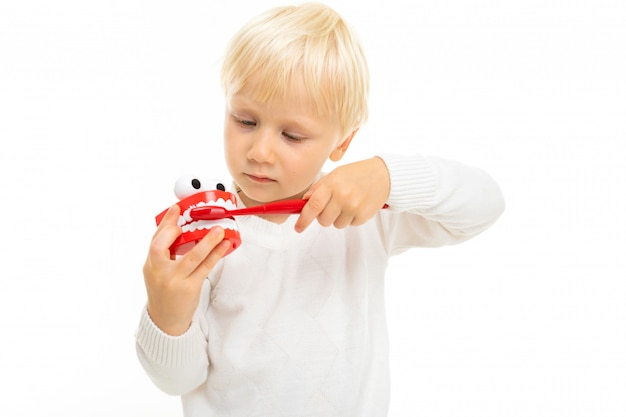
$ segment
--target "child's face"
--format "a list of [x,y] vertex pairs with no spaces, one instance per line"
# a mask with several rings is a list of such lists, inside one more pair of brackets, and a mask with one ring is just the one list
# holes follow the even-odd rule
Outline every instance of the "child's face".
[[[239,195],[247,206],[290,198],[301,198],[316,179],[328,157],[339,160],[346,148],[339,145],[342,143],[340,123],[336,117],[319,117],[306,101],[296,99],[301,96],[295,88],[294,95],[285,100],[278,99],[263,103],[252,100],[249,88],[245,88],[237,94],[228,96],[226,102],[225,129],[225,155],[228,168],[235,182],[241,189]],[[252,81],[248,85],[255,85]]]

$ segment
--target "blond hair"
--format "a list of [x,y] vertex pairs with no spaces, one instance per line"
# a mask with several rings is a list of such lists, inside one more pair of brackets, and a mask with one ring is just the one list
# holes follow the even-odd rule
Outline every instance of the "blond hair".
[[318,3],[307,3],[300,6],[290,6],[272,9],[249,22],[233,37],[227,49],[222,69],[222,84],[226,95],[235,95],[248,85],[250,78],[255,77],[254,99],[261,102],[288,97],[296,81],[302,79],[307,99],[313,104],[318,115],[338,117],[344,133],[362,126],[368,117],[369,72],[360,42],[354,31],[333,9]]

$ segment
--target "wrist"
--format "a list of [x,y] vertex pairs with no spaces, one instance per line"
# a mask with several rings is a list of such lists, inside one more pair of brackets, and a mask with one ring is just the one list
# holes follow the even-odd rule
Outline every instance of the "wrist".
[[159,328],[164,333],[170,336],[180,336],[187,332],[191,325],[192,319],[179,319],[170,314],[165,313],[161,313],[156,309],[151,307],[150,302],[148,302],[147,311],[148,316],[155,326]]
[[374,174],[373,183],[384,195],[385,201],[389,198],[391,186],[391,182],[389,170],[386,163],[382,158],[378,156],[374,156],[371,160],[373,164],[374,169],[371,171],[376,174]]

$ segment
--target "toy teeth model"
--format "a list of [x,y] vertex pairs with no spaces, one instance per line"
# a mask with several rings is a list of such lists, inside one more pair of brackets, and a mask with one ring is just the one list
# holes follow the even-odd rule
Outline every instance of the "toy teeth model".
[[[193,208],[206,206],[217,207],[222,207],[226,210],[233,210],[237,208],[237,200],[234,194],[227,192],[223,184],[215,180],[200,180],[196,177],[187,175],[177,179],[174,189],[176,197],[180,200],[177,204],[180,208],[180,214],[177,225],[182,228],[182,233],[170,247],[170,254],[175,255],[184,255],[204,237],[212,227],[219,225],[224,229],[225,239],[231,241],[231,247],[226,254],[232,253],[241,243],[241,237],[235,220],[231,218],[224,218],[216,220],[195,220],[190,214]],[[156,224],[159,225],[168,209],[156,216]]]

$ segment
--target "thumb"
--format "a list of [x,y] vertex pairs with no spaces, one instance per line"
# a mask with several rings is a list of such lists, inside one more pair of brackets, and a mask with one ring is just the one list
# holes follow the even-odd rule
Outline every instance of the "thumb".
[[302,199],[307,200],[309,200],[311,196],[319,186],[321,179],[310,186],[303,196]]

